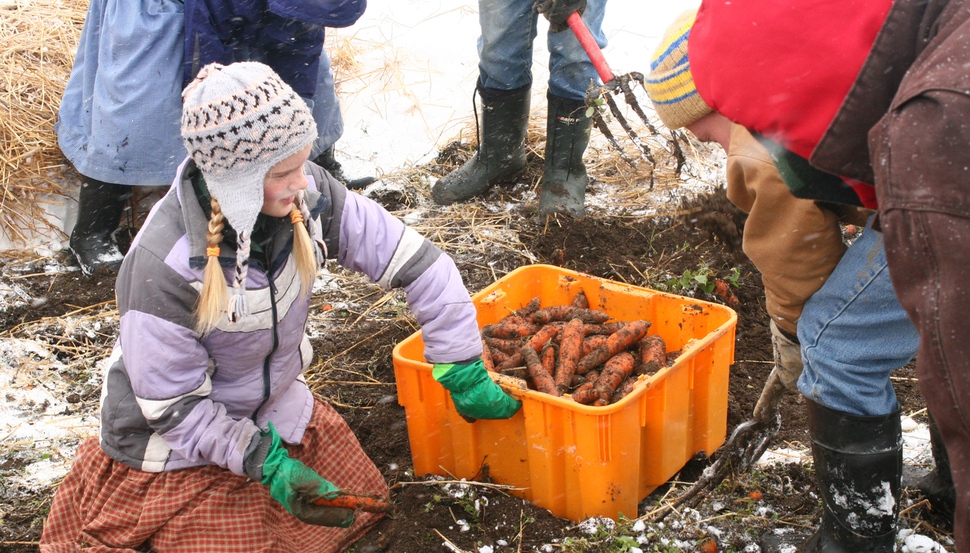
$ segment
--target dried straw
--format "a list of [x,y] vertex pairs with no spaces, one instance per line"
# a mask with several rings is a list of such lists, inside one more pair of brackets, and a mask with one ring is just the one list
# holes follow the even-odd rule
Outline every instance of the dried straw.
[[13,241],[26,242],[28,233],[49,229],[59,233],[59,226],[46,218],[44,206],[59,202],[58,196],[65,196],[58,179],[51,178],[57,172],[63,171],[66,161],[57,146],[53,128],[62,95],[73,61],[84,19],[87,3],[77,0],[14,0],[0,5],[0,64],[3,76],[0,80],[0,184],[0,232]]

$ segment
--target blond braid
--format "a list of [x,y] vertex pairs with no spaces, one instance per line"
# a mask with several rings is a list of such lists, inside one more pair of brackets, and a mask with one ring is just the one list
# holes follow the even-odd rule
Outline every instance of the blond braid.
[[304,207],[304,197],[302,193],[297,197],[297,204],[289,214],[294,228],[293,254],[296,262],[296,268],[301,280],[301,294],[308,295],[316,278],[317,270],[316,256],[313,244],[304,220],[304,212],[309,212]]
[[203,285],[196,310],[196,331],[203,336],[207,335],[217,324],[225,312],[228,301],[227,285],[223,271],[219,261],[219,244],[223,241],[224,218],[221,208],[217,200],[213,197],[210,202],[212,212],[208,223],[207,236],[207,262],[204,273]]

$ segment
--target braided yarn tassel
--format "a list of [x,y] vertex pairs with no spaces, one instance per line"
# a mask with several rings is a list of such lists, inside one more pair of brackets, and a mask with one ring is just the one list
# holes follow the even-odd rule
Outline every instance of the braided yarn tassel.
[[247,278],[251,243],[251,239],[248,232],[240,232],[238,236],[238,246],[236,268],[232,291],[228,303],[227,316],[230,323],[233,323],[249,315],[249,308],[246,295],[246,285]]

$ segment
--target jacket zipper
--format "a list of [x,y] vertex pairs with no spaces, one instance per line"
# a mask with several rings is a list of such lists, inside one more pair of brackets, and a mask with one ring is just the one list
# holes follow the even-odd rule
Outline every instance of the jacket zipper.
[[273,345],[271,350],[264,360],[263,367],[263,394],[261,402],[257,408],[255,409],[251,418],[256,422],[258,413],[268,400],[271,392],[270,365],[271,358],[277,349],[279,344],[278,333],[278,315],[276,299],[277,290],[273,276],[272,267],[267,271],[268,285],[269,283],[271,305],[272,321]]

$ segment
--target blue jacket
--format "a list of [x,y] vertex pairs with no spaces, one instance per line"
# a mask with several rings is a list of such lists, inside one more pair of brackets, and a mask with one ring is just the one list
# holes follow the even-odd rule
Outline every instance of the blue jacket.
[[356,22],[365,10],[367,0],[186,0],[185,5],[183,86],[188,84],[201,67],[212,62],[226,64],[237,61],[239,50],[250,50],[249,60],[266,62],[302,97],[310,98],[314,93],[320,55],[322,51],[326,27],[347,27]]

